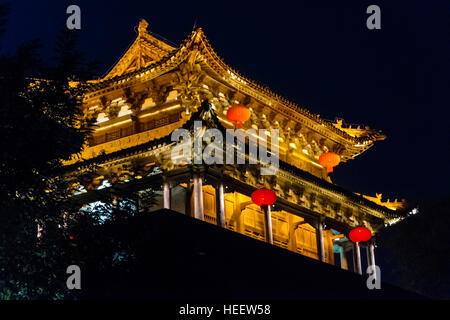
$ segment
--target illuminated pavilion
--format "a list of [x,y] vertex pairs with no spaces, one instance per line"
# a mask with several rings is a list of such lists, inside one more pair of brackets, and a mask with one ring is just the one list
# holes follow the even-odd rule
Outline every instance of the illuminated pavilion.
[[[348,238],[349,231],[358,226],[365,226],[375,235],[379,230],[401,218],[402,202],[382,202],[380,194],[375,197],[362,196],[333,184],[327,171],[317,160],[324,153],[333,152],[339,155],[342,162],[349,161],[368,149],[377,141],[385,139],[383,134],[368,127],[347,126],[341,121],[329,121],[300,107],[268,89],[243,76],[223,62],[211,46],[201,28],[197,28],[177,47],[147,30],[148,23],[141,19],[136,39],[121,58],[103,78],[91,81],[88,92],[84,97],[83,110],[86,117],[95,118],[97,123],[91,138],[79,157],[65,163],[73,174],[78,174],[93,164],[98,166],[98,174],[90,181],[77,181],[77,194],[87,202],[96,201],[88,195],[100,187],[119,181],[124,187],[144,189],[156,185],[157,202],[150,211],[166,208],[195,218],[333,265],[362,274],[360,246],[367,248],[368,265],[375,264],[375,237],[364,243],[352,243]],[[233,164],[215,165],[176,163],[171,159],[171,151],[176,143],[171,140],[171,133],[178,128],[192,129],[194,120],[202,120],[204,128],[215,128],[222,131],[235,127],[226,117],[227,109],[236,104],[246,105],[251,111],[250,119],[244,123],[243,129],[279,129],[279,168],[276,175],[260,175],[259,166]],[[250,196],[258,188],[273,189],[277,195],[277,201],[265,215],[259,206],[252,203]]]

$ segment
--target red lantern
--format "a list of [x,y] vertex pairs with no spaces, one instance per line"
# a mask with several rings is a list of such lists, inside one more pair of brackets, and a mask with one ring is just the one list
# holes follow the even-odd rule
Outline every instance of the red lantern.
[[71,234],[69,237],[70,240],[73,240],[74,238]]
[[246,107],[242,105],[234,105],[227,110],[227,114],[226,115],[229,121],[235,123],[235,127],[238,128],[242,128],[243,123],[249,119],[250,117],[250,110]]
[[354,242],[364,242],[370,240],[370,239],[372,236],[371,232],[368,228],[364,227],[356,227],[350,231],[349,236],[350,240]]
[[277,198],[276,193],[272,190],[263,188],[257,190],[252,193],[251,198],[253,202],[254,203],[260,206],[264,206],[265,205],[269,206],[273,204],[276,200]]
[[333,152],[326,152],[328,153],[323,153],[319,158],[319,164],[326,168],[328,173],[333,172],[333,167],[337,166],[340,162],[340,156],[337,154]]

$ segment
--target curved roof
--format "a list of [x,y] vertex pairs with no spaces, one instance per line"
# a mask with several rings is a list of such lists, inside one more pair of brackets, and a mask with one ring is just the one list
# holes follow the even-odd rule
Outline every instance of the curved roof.
[[[390,219],[404,216],[402,210],[396,211],[376,203],[360,195],[350,191],[344,188],[317,177],[308,172],[298,168],[280,159],[279,161],[280,169],[299,177],[312,184],[338,194],[345,196],[356,204],[362,205],[377,211],[383,214]],[[65,170],[69,171],[81,168],[85,168],[93,164],[99,164],[134,155],[173,143],[169,134],[167,136],[152,140],[142,144],[107,154],[100,155],[96,157],[65,166]],[[210,105],[205,101],[186,123],[181,127],[187,129],[192,128],[195,120],[201,119],[204,112],[211,112]],[[223,132],[226,130],[214,112],[212,112],[212,120],[217,128]]]
[[171,46],[151,35],[145,30],[147,23],[143,19],[140,24],[139,35],[127,51],[109,73],[102,79],[90,81],[90,92],[96,91],[124,81],[148,75],[153,78],[174,69],[187,58],[189,53],[194,49],[198,49],[208,66],[223,77],[230,85],[253,96],[258,100],[265,99],[276,105],[281,106],[292,110],[317,124],[320,129],[324,128],[336,134],[342,138],[355,144],[355,147],[368,147],[375,141],[385,139],[385,135],[378,130],[368,129],[361,129],[358,135],[349,134],[345,128],[340,128],[328,120],[321,118],[319,114],[314,114],[302,107],[254,81],[247,78],[226,64],[219,56],[212,47],[201,28],[196,28],[181,44],[178,48]]

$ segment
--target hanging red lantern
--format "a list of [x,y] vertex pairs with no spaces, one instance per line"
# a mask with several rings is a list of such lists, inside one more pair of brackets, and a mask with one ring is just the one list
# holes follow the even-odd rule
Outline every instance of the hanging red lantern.
[[263,205],[269,206],[273,204],[276,200],[277,198],[276,193],[272,190],[263,188],[257,190],[252,193],[251,198],[253,202],[254,203],[260,206],[265,206]]
[[328,153],[323,153],[319,158],[319,164],[326,168],[328,173],[333,172],[333,167],[337,166],[340,162],[340,156],[337,154],[333,152],[326,152]]
[[350,240],[354,242],[365,242],[369,240],[372,236],[371,232],[368,228],[364,227],[356,227],[350,231],[349,236]]
[[234,105],[227,110],[227,114],[226,115],[228,120],[234,123],[236,128],[242,128],[243,123],[249,119],[250,117],[250,110],[246,106],[240,105]]
[[272,223],[271,215],[271,211],[270,207],[277,199],[276,193],[272,190],[263,188],[254,191],[251,196],[252,202],[260,206],[264,213],[266,229],[266,241],[271,244],[273,244]]

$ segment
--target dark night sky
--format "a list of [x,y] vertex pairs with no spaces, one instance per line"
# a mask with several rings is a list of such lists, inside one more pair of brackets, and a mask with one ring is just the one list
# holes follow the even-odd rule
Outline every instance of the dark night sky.
[[[66,23],[66,7],[70,4],[79,4],[82,12],[81,50],[89,60],[100,61],[100,76],[113,65],[137,35],[132,31],[141,17],[149,21],[149,29],[177,44],[189,34],[195,22],[201,26],[217,52],[229,65],[248,77],[268,86],[276,92],[325,118],[342,117],[348,123],[369,125],[386,133],[388,137],[354,160],[341,165],[335,171],[332,181],[353,191],[369,194],[380,192],[386,197],[413,199],[417,197],[450,194],[450,175],[447,169],[450,163],[449,106],[450,1],[300,1],[250,2],[188,1],[184,2],[137,0],[57,1],[44,0],[34,1],[14,0],[8,28],[1,44],[2,51],[12,51],[21,43],[37,38],[44,42],[43,59],[49,61],[56,34]],[[382,30],[367,30],[366,25],[366,7],[374,3],[381,7]]]

